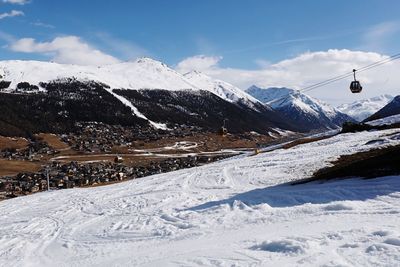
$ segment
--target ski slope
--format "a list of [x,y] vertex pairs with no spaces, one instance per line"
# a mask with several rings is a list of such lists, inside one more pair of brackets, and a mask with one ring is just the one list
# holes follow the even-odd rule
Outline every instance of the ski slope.
[[[316,142],[300,145],[287,150],[279,149],[254,156],[244,155],[205,166],[157,175],[108,186],[45,192],[0,202],[0,266],[400,266],[400,177],[385,177],[369,180],[353,179],[293,186],[283,183],[305,178],[341,155],[351,154],[382,146],[400,145],[400,129],[390,130],[343,134]],[[367,142],[376,139],[382,140],[368,146]]]

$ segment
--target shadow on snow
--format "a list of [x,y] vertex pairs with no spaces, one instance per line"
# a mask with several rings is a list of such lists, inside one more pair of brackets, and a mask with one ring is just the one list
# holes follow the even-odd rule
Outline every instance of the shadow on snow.
[[214,208],[226,204],[232,206],[235,201],[239,201],[248,206],[252,206],[262,204],[267,204],[272,207],[291,207],[301,205],[308,203],[315,204],[325,204],[336,201],[363,201],[391,194],[391,193],[400,192],[400,176],[387,176],[368,180],[357,178],[342,180],[331,181],[323,183],[314,182],[305,184],[291,185],[287,183],[260,189],[256,189],[243,193],[238,194],[226,199],[208,202],[188,209],[189,210],[196,211]]

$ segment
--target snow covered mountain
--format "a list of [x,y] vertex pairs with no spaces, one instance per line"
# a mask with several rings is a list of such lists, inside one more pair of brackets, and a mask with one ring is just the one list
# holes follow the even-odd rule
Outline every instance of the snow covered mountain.
[[81,81],[93,81],[105,84],[114,89],[131,89],[135,90],[158,89],[175,91],[182,90],[191,90],[195,91],[204,90],[208,91],[230,102],[236,102],[240,101],[247,104],[257,103],[258,101],[241,90],[232,85],[222,81],[216,80],[199,72],[194,71],[183,75],[172,69],[163,63],[149,58],[141,58],[134,61],[102,66],[86,66],[62,64],[34,61],[0,61],[0,74],[4,80],[11,81],[10,88],[15,88],[19,82],[27,82],[31,84],[40,86],[40,82],[45,82],[73,77]]
[[389,103],[389,102],[393,100],[393,96],[385,94],[383,95],[364,100],[356,101],[350,104],[344,104],[337,107],[339,111],[348,115],[360,122],[372,115]]
[[297,122],[298,126],[308,130],[327,129],[332,129],[340,127],[345,121],[353,121],[353,119],[327,104],[321,101],[289,88],[272,88],[264,89],[256,86],[252,86],[245,91],[259,100],[285,115],[287,119],[291,119]]
[[261,102],[247,93],[231,84],[220,80],[214,79],[200,72],[196,71],[192,71],[183,75],[191,82],[190,83],[194,85],[198,88],[212,92],[222,98],[228,101],[233,102],[239,102],[249,106],[254,107],[258,104],[258,106]]
[[101,83],[106,84],[112,88],[126,88],[138,90],[143,89],[153,89],[176,90],[188,89],[197,90],[179,73],[160,62],[149,58],[142,58],[131,62],[127,62],[101,66],[84,66],[35,61],[0,61],[0,76],[2,71],[5,80],[11,81],[10,87],[16,87],[19,82],[28,82],[37,86],[41,82],[47,82],[64,78],[69,78],[74,77],[81,81],[95,81]]
[[[300,130],[288,121],[283,119],[278,113],[232,85],[224,82],[218,81],[199,73],[190,73],[185,76],[170,68],[161,62],[148,58],[142,58],[135,61],[102,66],[82,66],[33,61],[0,61],[0,91],[7,94],[0,100],[2,105],[14,110],[13,114],[22,118],[7,118],[0,114],[0,127],[6,122],[7,127],[21,128],[20,125],[13,125],[13,122],[19,122],[25,125],[37,123],[26,119],[35,112],[38,118],[44,117],[37,112],[43,109],[40,98],[46,98],[48,113],[54,121],[59,123],[67,119],[76,119],[97,120],[107,116],[107,123],[114,121],[131,125],[145,121],[156,128],[166,129],[178,125],[191,125],[214,131],[220,127],[224,119],[228,119],[228,128],[234,132],[245,131],[269,132],[272,128],[277,128],[294,131]],[[64,105],[72,100],[79,103],[73,104],[83,110],[67,109],[73,105]],[[42,124],[38,126],[43,130],[51,128],[54,123]],[[96,99],[103,104],[104,110],[100,111],[96,104]],[[94,113],[95,109],[104,115],[100,117]],[[57,114],[69,114],[60,119]],[[130,111],[130,115],[125,113],[127,107]],[[32,129],[36,129],[38,125],[32,125]],[[113,107],[119,111],[113,113]],[[118,116],[124,116],[122,122]],[[61,125],[57,129],[66,128]]]
[[368,121],[380,119],[400,114],[400,95],[398,96],[397,96],[390,102],[374,114],[367,119],[366,121]]

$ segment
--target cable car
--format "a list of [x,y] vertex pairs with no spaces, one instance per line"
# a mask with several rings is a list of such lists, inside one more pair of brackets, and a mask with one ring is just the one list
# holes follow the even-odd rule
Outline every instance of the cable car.
[[362,91],[362,87],[359,81],[356,80],[356,76],[355,75],[356,71],[357,70],[353,69],[354,81],[352,81],[350,85],[350,89],[352,93],[360,93]]

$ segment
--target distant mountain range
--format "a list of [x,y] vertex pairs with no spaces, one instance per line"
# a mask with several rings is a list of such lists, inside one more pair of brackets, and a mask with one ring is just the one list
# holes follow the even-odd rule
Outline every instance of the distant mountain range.
[[337,107],[338,110],[350,116],[356,120],[360,122],[371,116],[393,100],[393,96],[384,94],[386,95],[383,95],[364,100],[356,101],[350,104],[344,104]]
[[284,115],[287,120],[294,120],[297,126],[305,130],[310,130],[333,129],[341,127],[342,124],[347,121],[354,121],[351,117],[330,106],[326,103],[289,88],[270,88],[264,89],[256,86],[252,86],[245,91],[262,102],[270,106]]

